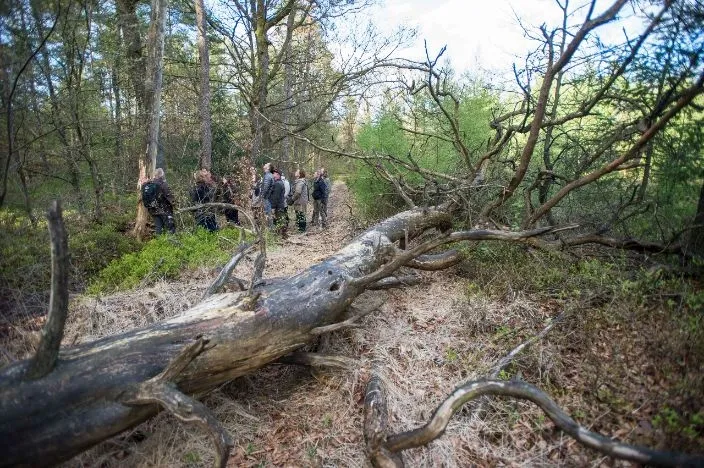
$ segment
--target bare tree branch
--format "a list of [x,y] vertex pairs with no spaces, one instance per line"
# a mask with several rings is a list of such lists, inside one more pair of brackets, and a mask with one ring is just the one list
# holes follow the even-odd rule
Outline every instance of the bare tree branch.
[[68,284],[69,280],[69,262],[68,239],[63,220],[61,206],[59,200],[54,200],[47,214],[51,245],[51,282],[50,305],[47,320],[43,328],[40,343],[26,374],[26,379],[38,379],[49,373],[54,367],[57,359],[67,317],[69,300]]
[[252,243],[243,243],[238,248],[236,252],[227,264],[223,268],[216,279],[208,288],[204,294],[202,300],[217,292],[227,281],[239,262],[244,256],[249,251],[253,248],[254,244]]
[[342,356],[326,355],[317,353],[295,352],[277,359],[276,363],[297,365],[306,366],[317,368],[331,368],[347,370],[352,370],[360,365],[359,361],[348,357]]
[[704,463],[704,457],[699,456],[653,450],[648,448],[624,444],[589,430],[579,425],[542,391],[534,386],[520,381],[478,380],[465,383],[459,387],[437,408],[429,422],[414,430],[388,436],[384,447],[391,452],[396,452],[425,445],[443,434],[452,417],[466,403],[483,395],[504,396],[528,400],[539,406],[558,428],[562,430],[583,445],[615,458],[642,463],[671,467],[682,466],[696,466]]

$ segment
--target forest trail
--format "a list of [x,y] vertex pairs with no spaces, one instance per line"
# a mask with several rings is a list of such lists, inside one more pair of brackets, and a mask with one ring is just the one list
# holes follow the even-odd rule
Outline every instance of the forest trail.
[[[428,419],[437,405],[459,384],[488,375],[497,363],[517,346],[539,333],[562,309],[558,301],[545,301],[510,288],[501,297],[476,289],[477,274],[494,278],[514,274],[499,263],[489,271],[473,271],[469,262],[444,271],[420,273],[422,284],[397,290],[365,292],[354,304],[384,300],[382,307],[359,321],[359,327],[325,334],[306,350],[355,359],[358,364],[349,370],[318,370],[275,363],[224,385],[203,399],[235,441],[228,467],[367,466],[362,432],[364,390],[372,367],[377,365],[387,389],[391,431],[398,432],[420,426]],[[651,416],[657,408],[658,388],[649,384],[655,374],[647,331],[658,324],[634,321],[630,330],[615,328],[577,313],[520,354],[511,372],[502,376],[550,383],[547,389],[562,407],[587,423],[595,421],[592,428],[628,441],[633,436],[641,445],[652,434]],[[531,403],[495,399],[484,402],[481,412],[470,406],[453,419],[444,435],[426,447],[403,453],[407,466],[529,466],[563,464],[574,466],[600,465],[596,455],[555,431],[551,422]],[[102,297],[82,297],[73,301],[64,344],[87,341],[173,316],[197,304],[219,270],[211,267],[188,272],[178,281],[161,281],[151,286]],[[207,434],[164,413],[98,446],[68,462],[66,466],[99,466],[178,467],[211,466],[214,450]],[[330,199],[328,230],[313,228],[303,235],[292,232],[289,239],[270,243],[265,277],[289,277],[320,261],[346,244],[356,233],[350,194],[344,182],[335,182]],[[642,406],[613,415],[592,393],[599,378],[619,384],[610,388],[610,397]],[[249,254],[237,268],[234,275],[248,280],[256,253]]]
[[311,197],[307,212],[307,233],[299,234],[295,224],[295,215],[292,207],[288,207],[290,220],[287,240],[279,241],[275,247],[267,249],[267,264],[263,277],[288,277],[319,262],[344,246],[351,237],[351,216],[350,197],[348,188],[343,182],[334,182],[328,205],[328,229],[310,226],[313,202]]

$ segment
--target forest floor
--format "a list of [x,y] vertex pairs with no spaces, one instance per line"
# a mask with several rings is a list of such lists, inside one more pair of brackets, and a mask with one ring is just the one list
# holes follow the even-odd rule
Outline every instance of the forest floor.
[[[387,388],[392,431],[399,432],[425,423],[438,403],[460,383],[487,375],[512,349],[539,333],[553,319],[564,312],[562,321],[518,356],[499,376],[503,378],[520,378],[542,387],[569,413],[587,428],[630,443],[702,452],[704,444],[696,418],[681,423],[693,424],[693,437],[674,440],[655,427],[665,408],[687,408],[688,414],[701,412],[704,369],[702,343],[688,343],[682,327],[663,309],[619,310],[610,297],[588,297],[578,303],[544,299],[510,289],[500,297],[484,294],[475,287],[476,273],[467,263],[443,272],[422,273],[424,283],[400,290],[369,293],[360,301],[384,299],[384,305],[363,320],[360,328],[329,333],[313,346],[318,352],[346,356],[359,361],[355,369],[317,371],[302,367],[273,365],[219,387],[204,400],[236,441],[227,466],[367,466],[362,433],[364,388],[373,362],[380,368]],[[489,399],[459,412],[442,437],[425,448],[403,452],[407,466],[631,466],[583,448],[562,433],[531,403]],[[197,303],[217,272],[216,268],[187,272],[181,279],[108,296],[74,298],[64,344],[86,341],[176,315]],[[64,466],[210,466],[214,450],[207,434],[165,413],[69,461]],[[330,228],[292,236],[269,249],[266,276],[288,277],[334,253],[358,233],[346,185],[337,182],[332,189]],[[253,254],[239,266],[236,275],[248,279],[254,258]],[[492,273],[497,280],[512,273],[498,266]]]

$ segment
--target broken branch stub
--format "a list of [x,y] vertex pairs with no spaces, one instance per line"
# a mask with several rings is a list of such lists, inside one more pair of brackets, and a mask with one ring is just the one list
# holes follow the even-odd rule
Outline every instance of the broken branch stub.
[[25,374],[25,378],[31,380],[40,378],[49,373],[54,367],[58,358],[59,350],[68,313],[69,295],[68,287],[69,279],[69,261],[68,238],[62,216],[62,209],[59,201],[54,199],[47,215],[51,246],[51,281],[50,304],[47,320],[41,332],[41,339],[36,352]]

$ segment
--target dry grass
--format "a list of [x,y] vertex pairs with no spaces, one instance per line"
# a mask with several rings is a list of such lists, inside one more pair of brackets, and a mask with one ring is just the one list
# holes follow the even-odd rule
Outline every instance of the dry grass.
[[[387,298],[380,310],[364,318],[359,329],[344,330],[321,337],[311,348],[323,353],[343,355],[359,359],[360,367],[351,371],[314,372],[306,368],[273,365],[222,386],[204,400],[234,438],[235,446],[227,466],[366,466],[362,433],[363,390],[371,368],[377,366],[387,386],[392,431],[411,429],[425,422],[439,402],[458,384],[485,375],[509,350],[537,333],[562,310],[559,304],[537,300],[515,292],[508,301],[468,294],[467,280],[454,272],[423,273],[424,284],[399,291],[372,293]],[[668,353],[668,349],[649,349],[645,328],[660,326],[656,316],[629,330],[610,327],[615,322],[603,319],[604,308],[571,311],[564,322],[520,356],[505,374],[535,383],[550,391],[560,404],[589,427],[633,442],[661,444],[651,432],[637,430],[643,419],[641,412],[654,411],[653,400],[676,385],[672,382],[658,382],[657,388],[639,387],[640,395],[627,395],[635,387],[631,381],[622,384],[624,368],[611,364],[611,360],[644,367],[656,353]],[[612,462],[582,448],[564,436],[530,403],[489,399],[478,412],[473,404],[456,416],[443,437],[424,448],[403,453],[408,466],[607,466],[628,464]],[[178,314],[197,302],[217,271],[202,270],[177,283],[159,283],[152,287],[100,298],[78,298],[73,301],[66,342],[77,342],[127,330]],[[213,459],[212,445],[206,434],[163,413],[155,418],[73,459],[65,466],[209,466]],[[331,229],[299,236],[270,249],[266,276],[290,276],[334,252],[350,238],[346,186],[337,184],[333,191]],[[632,406],[615,415],[613,401],[604,406],[592,395],[603,382],[610,382],[611,394],[624,399],[635,396]],[[236,272],[242,278],[249,277],[253,257],[245,260]],[[643,367],[635,367],[634,380]],[[638,336],[627,341],[625,334]]]

